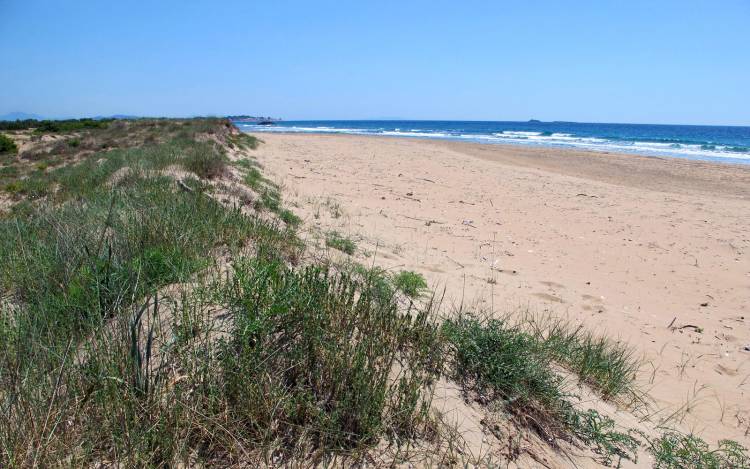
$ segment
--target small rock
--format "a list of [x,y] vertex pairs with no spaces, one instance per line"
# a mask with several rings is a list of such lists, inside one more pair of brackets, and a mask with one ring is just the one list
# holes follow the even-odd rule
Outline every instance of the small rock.
[[708,306],[708,302],[704,302],[699,305],[702,307],[706,307]]

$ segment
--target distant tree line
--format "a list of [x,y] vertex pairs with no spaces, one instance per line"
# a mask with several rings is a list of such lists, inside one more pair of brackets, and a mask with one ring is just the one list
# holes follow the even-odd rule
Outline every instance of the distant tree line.
[[97,128],[106,128],[113,119],[99,119],[83,118],[81,119],[51,120],[42,120],[30,119],[11,121],[0,121],[0,130],[19,130],[34,129],[40,132],[63,132]]

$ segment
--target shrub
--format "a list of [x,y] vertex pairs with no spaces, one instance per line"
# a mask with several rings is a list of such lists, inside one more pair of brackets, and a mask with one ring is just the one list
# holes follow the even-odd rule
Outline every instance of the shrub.
[[13,154],[18,152],[18,148],[14,141],[5,135],[0,134],[0,154],[7,153],[11,153]]
[[411,298],[417,298],[428,288],[425,279],[421,274],[411,271],[402,271],[393,277],[393,284],[395,288]]

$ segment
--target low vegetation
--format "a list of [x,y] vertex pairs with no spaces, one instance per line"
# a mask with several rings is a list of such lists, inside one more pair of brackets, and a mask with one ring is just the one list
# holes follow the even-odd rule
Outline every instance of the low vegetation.
[[522,425],[533,429],[547,441],[569,440],[574,434],[590,445],[594,445],[601,454],[605,463],[609,464],[616,458],[635,460],[638,442],[630,432],[621,432],[614,429],[614,422],[591,410],[584,412],[578,411],[570,400],[570,395],[562,377],[553,370],[553,360],[543,343],[517,326],[511,326],[500,320],[481,321],[475,318],[463,316],[443,323],[444,333],[453,350],[452,375],[461,384],[465,393],[485,402],[500,402],[507,413]]
[[327,234],[326,239],[326,246],[337,250],[345,253],[349,255],[353,255],[356,250],[356,243],[348,237],[342,235],[338,232],[332,231]]
[[[426,311],[400,311],[394,301],[377,301],[372,293],[347,277],[313,266],[298,271],[290,270],[278,261],[268,262],[253,260],[236,266],[234,280],[225,290],[228,308],[236,314],[237,325],[222,355],[222,367],[232,419],[236,419],[250,439],[264,445],[279,442],[290,448],[298,444],[330,450],[354,451],[383,438],[405,438],[413,435],[428,419],[426,391],[432,384],[439,357],[433,353],[439,340],[437,327],[432,324]],[[394,380],[390,368],[397,362],[403,366]]]
[[658,469],[680,469],[685,468],[708,469],[728,469],[732,468],[743,469],[750,467],[750,457],[746,448],[734,441],[728,440],[721,440],[716,448],[712,450],[704,440],[693,435],[686,435],[675,432],[667,432],[662,436],[650,442],[649,449],[655,460],[654,467]]
[[575,326],[560,318],[529,317],[522,321],[522,325],[529,334],[540,339],[539,344],[545,354],[574,373],[584,382],[599,392],[606,399],[622,398],[631,403],[640,399],[634,384],[639,361],[635,359],[633,351],[626,345],[603,336],[598,336],[587,330],[581,325]]
[[0,154],[13,153],[17,153],[18,148],[14,141],[8,137],[0,133]]
[[[605,399],[618,400],[634,393],[635,360],[627,347],[557,321],[528,317],[514,323],[459,314],[441,321],[421,275],[408,270],[392,274],[376,266],[364,267],[349,257],[340,263],[301,262],[305,248],[296,231],[303,221],[284,205],[280,188],[266,177],[249,152],[260,142],[238,132],[224,119],[77,121],[44,131],[38,122],[16,130],[32,139],[28,149],[0,166],[0,189],[10,204],[0,217],[0,467],[97,466],[137,467],[294,465],[302,460],[312,465],[370,464],[374,456],[408,464],[411,450],[423,447],[421,459],[446,449],[437,444],[444,429],[432,410],[433,391],[440,380],[451,380],[486,412],[536,432],[555,449],[565,442],[589,447],[605,465],[635,458],[638,448],[646,444],[658,467],[747,467],[746,449],[725,440],[713,451],[699,438],[671,433],[650,440],[583,406],[559,371],[562,366]],[[358,251],[354,240],[332,231],[326,235],[325,245],[353,256]],[[242,180],[255,200],[237,202],[227,183]]]
[[0,130],[23,130],[32,129],[38,133],[51,133],[68,132],[87,129],[105,129],[114,119],[98,119],[84,118],[82,119],[44,120],[31,119],[11,121],[0,121]]
[[427,288],[427,284],[424,278],[421,274],[411,271],[402,271],[394,276],[393,281],[394,287],[410,298],[418,298]]

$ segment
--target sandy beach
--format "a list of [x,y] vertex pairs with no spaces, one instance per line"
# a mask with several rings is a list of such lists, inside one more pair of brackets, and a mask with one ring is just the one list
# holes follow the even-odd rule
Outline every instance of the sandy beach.
[[263,134],[256,135],[265,142],[255,153],[269,175],[282,185],[286,200],[305,221],[305,236],[312,240],[329,230],[336,230],[358,241],[357,260],[394,270],[407,269],[421,272],[436,291],[445,291],[444,314],[460,307],[499,314],[523,311],[561,317],[632,345],[644,361],[639,380],[653,399],[652,421],[696,432],[713,444],[722,437],[750,443],[750,303],[750,167],[672,159],[542,148],[474,144],[414,139],[335,135]]

